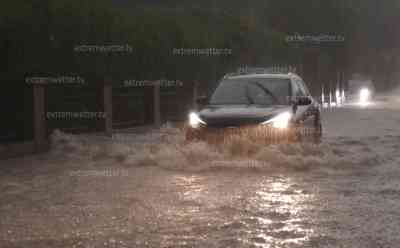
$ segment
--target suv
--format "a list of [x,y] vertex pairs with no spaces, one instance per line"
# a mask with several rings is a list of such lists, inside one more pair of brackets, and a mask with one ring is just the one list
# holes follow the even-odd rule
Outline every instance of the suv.
[[286,139],[297,140],[310,135],[318,140],[322,137],[322,129],[319,104],[312,97],[302,79],[294,73],[255,73],[248,73],[228,74],[220,81],[210,98],[205,97],[197,99],[197,103],[201,106],[200,111],[190,112],[186,133],[186,140],[206,140],[223,141],[230,134],[252,136],[266,140]]

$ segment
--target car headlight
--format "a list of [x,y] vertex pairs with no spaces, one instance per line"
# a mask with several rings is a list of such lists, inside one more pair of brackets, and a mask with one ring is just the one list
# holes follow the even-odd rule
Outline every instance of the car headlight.
[[274,128],[283,129],[287,128],[291,119],[292,115],[290,112],[285,112],[273,117],[273,118],[262,123],[264,125],[268,124],[272,124],[272,125]]
[[368,88],[364,88],[360,90],[360,98],[359,100],[361,104],[367,104],[369,102],[371,94],[370,90]]
[[189,114],[189,124],[192,128],[196,128],[200,127],[201,124],[205,125],[206,123],[202,120],[200,118],[196,113],[193,112]]

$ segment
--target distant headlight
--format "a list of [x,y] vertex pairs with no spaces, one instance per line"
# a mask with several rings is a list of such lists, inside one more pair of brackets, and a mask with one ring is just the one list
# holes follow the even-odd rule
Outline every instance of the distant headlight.
[[368,104],[369,100],[370,100],[371,94],[370,90],[368,88],[364,88],[362,89],[361,89],[359,94],[360,99],[359,100],[360,104],[364,105]]
[[189,125],[193,128],[197,128],[201,125],[199,124],[205,124],[203,125],[207,124],[202,120],[200,118],[196,113],[193,112],[189,114]]
[[278,115],[273,118],[262,123],[262,124],[266,125],[267,124],[272,124],[272,125],[274,128],[283,129],[287,128],[289,125],[290,120],[292,116],[293,115],[289,112],[285,112]]

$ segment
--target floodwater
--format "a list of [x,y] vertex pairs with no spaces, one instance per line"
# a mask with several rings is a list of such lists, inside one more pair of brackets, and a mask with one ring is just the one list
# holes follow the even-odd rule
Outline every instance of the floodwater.
[[260,247],[398,247],[400,238],[400,111],[383,105],[374,105],[364,108],[352,106],[323,111],[324,139],[321,144],[286,144],[261,147],[251,141],[239,140],[219,150],[203,143],[183,144],[181,134],[176,129],[168,128],[147,135],[129,134],[117,134],[112,139],[89,136],[75,136],[58,133],[54,135],[52,152],[44,155],[1,161],[0,176],[0,247]]

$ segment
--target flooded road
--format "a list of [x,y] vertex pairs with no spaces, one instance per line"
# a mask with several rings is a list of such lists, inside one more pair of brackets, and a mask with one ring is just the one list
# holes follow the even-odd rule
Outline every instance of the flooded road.
[[[314,231],[305,217],[311,210],[309,204],[314,195],[304,190],[290,178],[278,176],[271,177],[257,175],[257,173],[249,173],[245,175],[239,173],[218,179],[222,176],[180,176],[176,179],[186,186],[190,181],[190,188],[179,197],[185,207],[177,211],[172,211],[173,215],[169,217],[171,222],[178,220],[177,230],[183,223],[189,223],[187,240],[182,240],[179,234],[170,231],[166,228],[165,241],[172,246],[179,244],[183,246],[191,247],[197,244],[201,246],[237,247],[256,245],[265,246],[273,244],[281,246],[286,245],[299,245],[311,240]],[[206,188],[199,185],[208,185]],[[208,183],[203,179],[207,178]]]
[[[325,134],[323,144],[295,144],[258,147],[250,142],[242,141],[218,151],[205,144],[181,145],[179,135],[170,130],[152,135],[124,134],[116,137],[123,143],[115,140],[101,140],[91,137],[76,137],[58,133],[51,154],[1,161],[0,180],[0,239],[1,247],[255,247],[397,247],[400,242],[400,114],[400,110],[375,107],[368,109],[344,108],[324,112]],[[249,146],[254,152],[248,153]]]

